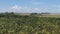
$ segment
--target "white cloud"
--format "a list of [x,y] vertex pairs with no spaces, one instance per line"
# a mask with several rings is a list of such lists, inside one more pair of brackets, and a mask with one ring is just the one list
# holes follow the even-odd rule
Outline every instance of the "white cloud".
[[27,7],[26,6],[24,7],[16,5],[15,5],[11,7],[10,8],[8,11],[13,12],[24,13],[26,13],[31,12],[29,11],[32,10]]
[[16,5],[13,6],[8,9],[4,9],[2,10],[0,9],[2,12],[8,11],[9,12],[13,12],[24,13],[30,13],[35,12],[36,13],[47,12],[55,13],[59,13],[60,11],[60,5],[56,6],[55,7],[55,4],[53,8],[48,7],[50,8],[45,7],[45,8],[40,7],[42,8],[36,8],[38,7],[34,8],[30,8],[26,6],[24,7]]
[[35,10],[40,10],[37,8],[35,8]]
[[10,7],[14,10],[18,10],[22,9],[22,7],[17,5],[16,5],[12,7]]

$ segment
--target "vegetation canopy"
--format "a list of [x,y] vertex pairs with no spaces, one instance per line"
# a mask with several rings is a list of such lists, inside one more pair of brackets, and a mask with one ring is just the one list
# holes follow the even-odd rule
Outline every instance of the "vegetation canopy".
[[3,13],[1,14],[0,15],[0,34],[60,34],[60,18],[56,18],[48,17],[41,17],[30,15],[17,15],[13,13]]

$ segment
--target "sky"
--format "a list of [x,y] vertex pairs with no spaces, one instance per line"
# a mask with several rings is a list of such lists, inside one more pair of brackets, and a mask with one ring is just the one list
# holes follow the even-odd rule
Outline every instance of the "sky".
[[10,12],[23,13],[39,13],[43,12],[56,13],[60,13],[60,0],[0,0],[0,13],[3,12]]

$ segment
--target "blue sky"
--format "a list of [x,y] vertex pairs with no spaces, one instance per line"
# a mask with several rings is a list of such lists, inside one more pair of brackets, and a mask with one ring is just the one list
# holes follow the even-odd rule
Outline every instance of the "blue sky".
[[0,0],[0,12],[12,12],[25,13],[33,13],[31,12],[38,13],[45,12],[56,13],[60,13],[60,0]]

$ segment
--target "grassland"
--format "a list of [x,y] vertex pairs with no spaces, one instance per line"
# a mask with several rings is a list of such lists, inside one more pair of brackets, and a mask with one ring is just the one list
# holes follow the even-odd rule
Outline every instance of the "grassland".
[[42,15],[38,15],[41,17],[49,17],[56,18],[60,18],[60,14],[44,14]]
[[60,18],[48,17],[39,17],[32,15],[17,15],[11,14],[8,14],[0,16],[0,34],[60,34]]

